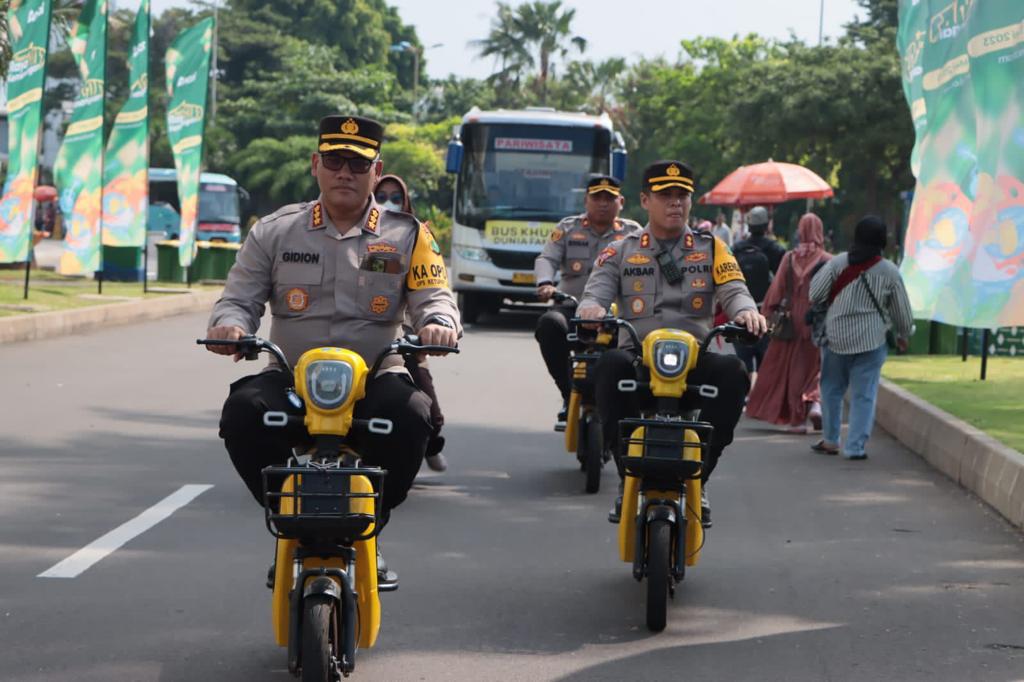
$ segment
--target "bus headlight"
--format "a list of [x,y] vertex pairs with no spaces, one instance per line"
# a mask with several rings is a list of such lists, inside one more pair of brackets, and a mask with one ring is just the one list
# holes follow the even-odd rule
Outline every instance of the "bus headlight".
[[323,360],[310,363],[306,370],[306,385],[309,390],[309,400],[318,408],[328,410],[338,407],[347,399],[352,389],[353,381],[353,369],[348,363],[335,360]]
[[482,262],[486,262],[490,261],[490,258],[485,250],[481,248],[464,246],[455,246],[454,249],[455,253],[461,258],[468,260]]
[[654,365],[657,373],[664,378],[674,378],[680,375],[688,364],[689,356],[689,348],[685,343],[675,340],[663,340],[655,343],[653,348],[654,356]]

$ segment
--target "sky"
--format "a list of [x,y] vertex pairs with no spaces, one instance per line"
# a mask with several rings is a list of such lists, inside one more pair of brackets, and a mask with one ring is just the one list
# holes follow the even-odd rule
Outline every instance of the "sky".
[[[842,25],[863,12],[854,0],[650,0],[645,2],[601,0],[563,0],[563,5],[577,10],[572,28],[589,42],[585,57],[596,60],[623,55],[631,62],[640,57],[664,56],[672,60],[679,54],[679,40],[700,35],[726,37],[754,32],[767,36],[784,39],[792,32],[807,42],[817,43],[819,30],[819,11],[824,5],[824,34],[826,38],[843,34]],[[436,78],[452,73],[462,77],[486,77],[492,72],[493,62],[475,57],[475,51],[466,43],[487,36],[495,5],[494,0],[389,0],[389,4],[397,6],[404,21],[415,26],[421,42],[426,48],[427,75]],[[188,0],[152,0],[154,13],[173,6],[189,6]],[[118,0],[118,7],[137,7],[137,0]]]

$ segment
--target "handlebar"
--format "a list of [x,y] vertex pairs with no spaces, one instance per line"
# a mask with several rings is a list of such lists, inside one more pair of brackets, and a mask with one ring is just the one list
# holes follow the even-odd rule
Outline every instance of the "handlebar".
[[561,291],[556,291],[551,298],[557,304],[569,303],[574,306],[578,306],[578,299],[571,295]]

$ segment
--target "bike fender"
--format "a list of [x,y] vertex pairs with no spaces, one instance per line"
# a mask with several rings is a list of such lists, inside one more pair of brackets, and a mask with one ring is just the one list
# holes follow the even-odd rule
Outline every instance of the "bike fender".
[[337,582],[331,578],[326,576],[321,576],[307,582],[303,591],[303,599],[316,595],[326,595],[340,602],[341,598],[341,589]]
[[650,523],[656,520],[665,520],[672,524],[676,524],[677,518],[676,511],[672,508],[666,505],[660,504],[649,506],[646,514],[647,522]]

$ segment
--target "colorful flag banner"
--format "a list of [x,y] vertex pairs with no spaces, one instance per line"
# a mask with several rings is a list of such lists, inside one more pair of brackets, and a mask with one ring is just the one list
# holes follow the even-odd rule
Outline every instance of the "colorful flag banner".
[[128,58],[130,95],[115,120],[107,145],[105,157],[102,221],[103,244],[111,246],[142,246],[145,241],[148,212],[149,121],[148,114],[150,6],[149,0],[142,0],[135,22]]
[[195,233],[197,228],[199,184],[203,152],[204,131],[213,29],[213,19],[209,18],[180,33],[168,50],[166,56],[167,85],[170,98],[167,114],[167,128],[176,168],[179,202],[181,209],[179,262],[182,267],[190,267],[196,252]]
[[903,62],[904,89],[917,135],[911,164],[917,183],[906,236],[902,271],[916,317],[976,328],[1024,325],[1024,3],[969,0],[900,0],[898,45]]
[[51,8],[50,0],[11,0],[8,10],[8,37],[12,52],[7,79],[9,156],[7,173],[0,202],[0,263],[23,262],[28,259],[29,244],[32,237],[34,201],[33,195],[37,179],[39,135],[42,115],[42,102],[50,27]]
[[107,20],[107,0],[87,0],[71,32],[70,47],[81,76],[82,84],[74,105],[72,116],[54,167],[54,178],[58,191],[60,207],[64,215],[66,231],[64,247],[58,266],[60,274],[83,274],[95,272],[101,268],[100,241],[103,162],[104,103]]

